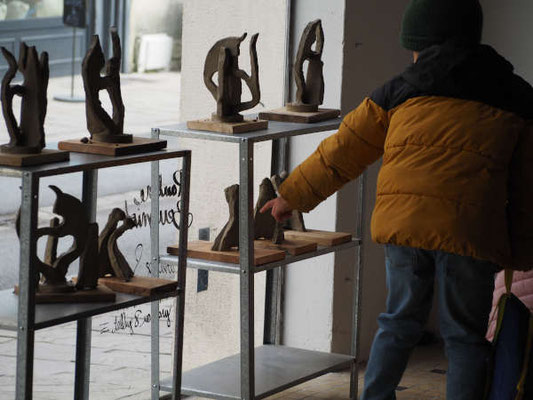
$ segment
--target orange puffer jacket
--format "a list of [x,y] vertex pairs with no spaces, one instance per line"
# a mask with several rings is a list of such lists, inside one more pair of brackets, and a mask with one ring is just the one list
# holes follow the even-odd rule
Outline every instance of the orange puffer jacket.
[[512,65],[487,46],[464,48],[448,43],[424,50],[416,63],[365,99],[360,106],[345,117],[337,133],[323,141],[315,152],[295,170],[280,187],[280,193],[294,209],[309,211],[343,185],[361,174],[367,166],[383,156],[383,163],[378,177],[376,202],[371,224],[372,236],[375,241],[432,250],[439,250],[490,261],[502,266],[518,269],[533,268],[533,88],[514,73]]

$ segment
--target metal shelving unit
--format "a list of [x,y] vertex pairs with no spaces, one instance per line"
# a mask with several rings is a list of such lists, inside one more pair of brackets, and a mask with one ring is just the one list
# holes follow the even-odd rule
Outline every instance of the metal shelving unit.
[[[89,386],[91,339],[91,317],[97,315],[127,307],[152,302],[152,309],[158,310],[160,298],[177,297],[178,303],[176,310],[176,331],[183,330],[183,302],[186,274],[185,261],[179,263],[177,291],[145,297],[118,293],[115,302],[97,303],[35,304],[35,285],[30,277],[35,275],[35,266],[31,259],[31,254],[35,254],[37,243],[36,235],[38,216],[40,178],[82,172],[82,202],[91,222],[96,221],[97,197],[97,175],[99,169],[147,162],[151,162],[151,199],[152,215],[159,215],[159,161],[178,158],[183,160],[181,177],[182,181],[182,196],[180,202],[180,220],[179,241],[185,255],[187,239],[187,221],[189,202],[190,172],[191,152],[187,150],[164,150],[155,152],[113,157],[88,154],[71,153],[69,161],[22,168],[10,167],[0,167],[0,176],[22,178],[22,199],[20,223],[20,242],[19,295],[12,294],[12,290],[0,291],[0,328],[17,331],[16,400],[27,400],[32,399],[34,342],[34,331],[71,321],[77,321],[75,380],[74,389],[74,399],[89,399]],[[151,224],[151,257],[153,276],[158,276],[159,230],[158,224]],[[179,398],[180,384],[180,374],[175,372],[171,386],[175,398]],[[181,371],[181,348],[175,347],[174,371]],[[159,356],[158,338],[152,337],[152,353]],[[159,376],[152,375],[152,388],[159,388]],[[159,334],[157,321],[151,325],[157,325],[151,332]],[[159,391],[152,391],[152,398],[159,398]],[[176,333],[177,338],[182,336]]]
[[[357,399],[357,366],[356,362],[358,345],[360,263],[361,239],[354,239],[347,243],[330,247],[320,247],[314,252],[296,256],[287,256],[284,261],[275,262],[257,267],[253,267],[253,239],[254,235],[253,214],[253,173],[254,143],[272,140],[277,141],[293,136],[308,134],[337,129],[341,121],[341,118],[311,124],[288,123],[269,121],[269,127],[265,130],[235,135],[189,130],[184,123],[154,129],[161,135],[236,143],[239,147],[239,228],[240,264],[234,264],[189,258],[186,263],[188,267],[240,275],[240,353],[185,372],[182,377],[182,394],[221,399],[261,399],[329,372],[351,367],[351,376],[350,399]],[[359,249],[356,259],[356,278],[354,282],[354,327],[353,348],[351,356],[290,348],[273,343],[271,331],[263,346],[255,347],[254,340],[254,274],[264,271],[275,271],[282,267],[295,262],[325,254],[348,249]],[[160,256],[161,262],[173,264],[179,261],[179,257],[166,255]],[[172,390],[168,380],[161,380],[161,390]],[[362,191],[362,179],[359,187]]]

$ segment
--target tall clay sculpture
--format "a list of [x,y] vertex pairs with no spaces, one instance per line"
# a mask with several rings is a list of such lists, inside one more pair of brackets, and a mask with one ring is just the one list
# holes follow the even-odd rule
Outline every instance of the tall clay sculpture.
[[[121,95],[120,80],[121,50],[120,40],[116,28],[110,28],[113,51],[113,56],[106,62],[100,43],[98,35],[93,36],[91,44],[82,64],[82,74],[86,99],[86,107],[87,127],[93,141],[111,143],[131,143],[133,139],[132,135],[124,134],[123,130],[125,110]],[[113,107],[113,114],[111,118],[101,105],[99,94],[100,90],[107,90]],[[101,72],[105,65],[105,75],[101,77]]]
[[[205,85],[217,102],[217,111],[212,116],[212,121],[231,122],[239,122],[243,121],[243,117],[239,112],[252,108],[260,102],[260,90],[258,72],[258,66],[256,44],[258,38],[258,34],[254,34],[251,38],[250,43],[250,53],[251,75],[249,75],[243,70],[239,68],[238,60],[240,53],[240,45],[247,35],[245,32],[241,37],[229,37],[219,40],[209,51],[205,60],[203,77]],[[242,84],[241,79],[247,85],[252,95],[252,100],[245,102],[241,102],[242,88]],[[213,76],[218,72],[217,85],[213,81]]]
[[229,219],[222,230],[216,238],[212,247],[212,250],[219,251],[224,251],[231,250],[232,247],[238,247],[239,243],[239,185],[235,184],[225,189],[225,195],[229,210]]
[[254,235],[256,240],[261,238],[268,239],[272,239],[272,242],[276,244],[281,244],[284,239],[282,224],[275,220],[270,212],[261,213],[260,210],[267,202],[277,197],[274,187],[269,178],[264,178],[260,185],[259,194],[254,213]]
[[[322,27],[321,20],[318,19],[309,23],[302,34],[293,70],[294,75],[297,88],[296,95],[296,101],[287,105],[288,109],[293,111],[312,112],[318,110],[318,106],[322,104],[324,95],[323,63],[321,59],[324,45],[324,35]],[[308,62],[306,78],[304,78],[304,62]]]
[[[2,80],[1,93],[2,109],[10,139],[9,143],[0,146],[0,152],[11,154],[36,154],[41,152],[45,145],[44,124],[47,107],[47,89],[49,77],[48,54],[44,51],[39,57],[35,47],[29,47],[22,41],[20,48],[18,64],[13,55],[3,46],[1,50],[9,66],[7,71]],[[21,96],[21,108],[20,121],[18,124],[13,112],[13,96]],[[11,83],[18,70],[23,74],[23,85],[12,85]]]

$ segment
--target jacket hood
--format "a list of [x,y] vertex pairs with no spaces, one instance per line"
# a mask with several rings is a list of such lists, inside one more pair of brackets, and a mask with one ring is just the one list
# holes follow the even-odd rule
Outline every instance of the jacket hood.
[[445,96],[478,101],[518,114],[523,117],[529,119],[533,119],[533,88],[524,80],[514,73],[513,65],[488,45],[475,45],[471,46],[459,45],[449,42],[444,44],[432,46],[422,51],[419,55],[417,62],[408,67],[402,75],[403,79],[420,91],[427,95]]

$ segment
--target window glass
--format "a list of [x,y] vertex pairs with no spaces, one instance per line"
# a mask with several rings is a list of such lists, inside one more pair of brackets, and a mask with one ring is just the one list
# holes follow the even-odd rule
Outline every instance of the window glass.
[[61,17],[63,12],[63,0],[5,0],[0,2],[0,20],[14,20],[40,18]]

